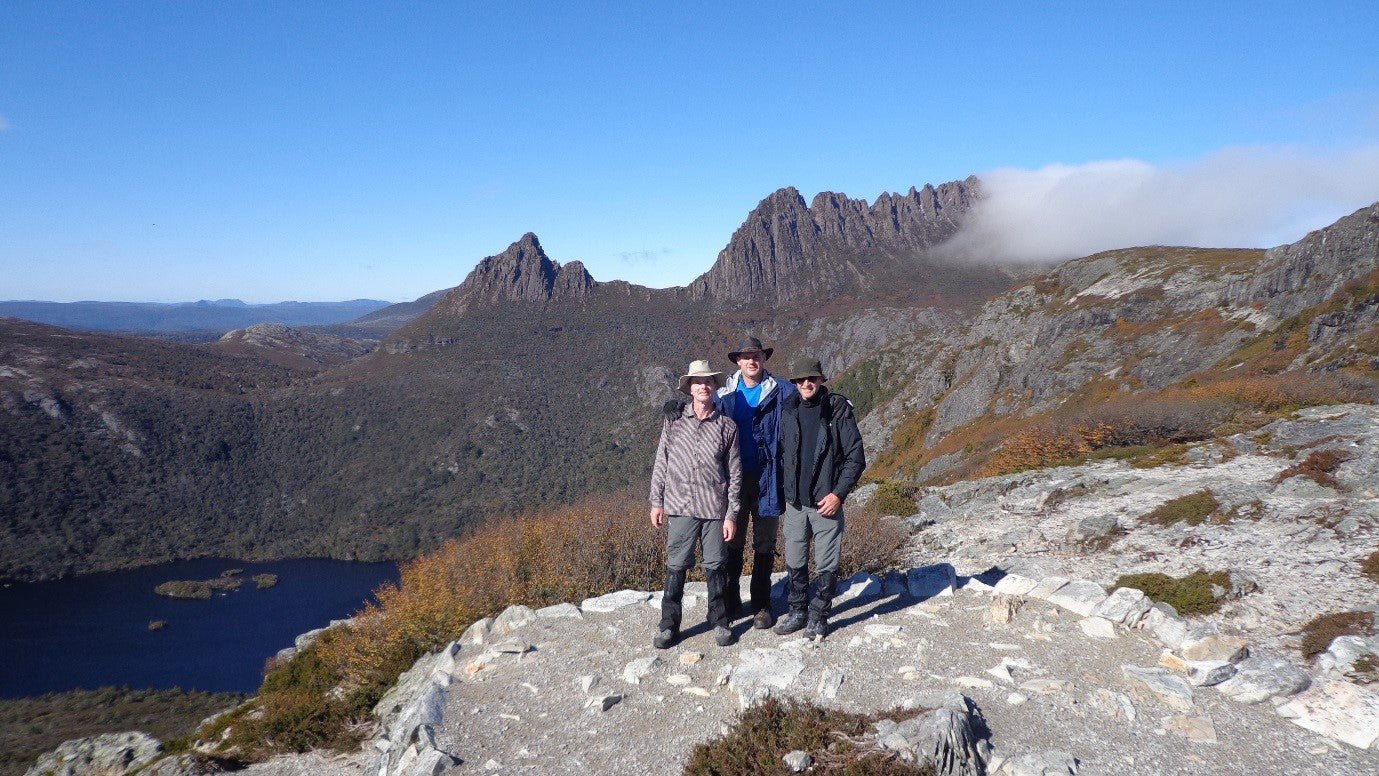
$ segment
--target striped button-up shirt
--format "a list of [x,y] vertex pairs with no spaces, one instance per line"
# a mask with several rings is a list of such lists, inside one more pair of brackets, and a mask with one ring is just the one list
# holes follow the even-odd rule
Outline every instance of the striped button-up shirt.
[[651,507],[663,507],[668,514],[734,520],[738,512],[741,483],[741,467],[735,422],[715,410],[703,420],[695,417],[692,403],[685,407],[681,416],[664,422],[653,468],[650,496]]

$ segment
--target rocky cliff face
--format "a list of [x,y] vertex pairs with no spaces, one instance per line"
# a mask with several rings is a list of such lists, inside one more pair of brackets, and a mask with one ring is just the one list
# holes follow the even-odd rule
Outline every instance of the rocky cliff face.
[[[832,192],[820,192],[809,206],[794,187],[781,188],[760,202],[732,237],[709,272],[690,284],[692,298],[713,300],[729,305],[776,305],[819,301],[833,296],[879,289],[897,268],[921,268],[926,265],[925,252],[955,235],[964,216],[981,193],[977,178],[908,190],[906,194],[883,193],[873,204]],[[956,275],[975,275],[973,267],[955,267]]]
[[477,308],[511,302],[541,303],[582,297],[593,291],[598,285],[579,261],[571,262],[563,266],[547,257],[535,234],[527,233],[501,253],[482,260],[462,283],[443,297],[435,309],[451,314],[462,314]]

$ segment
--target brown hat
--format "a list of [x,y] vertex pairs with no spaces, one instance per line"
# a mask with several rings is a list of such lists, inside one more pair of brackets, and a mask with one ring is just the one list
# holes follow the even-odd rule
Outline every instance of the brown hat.
[[754,337],[746,337],[738,349],[728,353],[728,359],[735,364],[742,354],[753,352],[759,352],[763,354],[763,361],[769,360],[773,352],[773,348],[767,348],[763,346],[760,340]]
[[810,359],[802,357],[793,362],[789,374],[788,379],[792,381],[799,380],[808,377],[817,377],[821,383],[827,380],[822,369],[820,360],[814,359]]
[[712,377],[717,388],[723,387],[722,373],[711,370],[708,360],[697,360],[691,362],[686,374],[679,378],[678,389],[685,394],[689,394],[689,382],[691,378],[700,377]]

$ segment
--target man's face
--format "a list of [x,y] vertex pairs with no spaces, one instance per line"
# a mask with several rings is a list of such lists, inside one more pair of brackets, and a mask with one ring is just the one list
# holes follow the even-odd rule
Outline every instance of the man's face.
[[716,385],[714,378],[708,377],[694,377],[689,380],[689,390],[691,397],[699,401],[708,401],[711,397],[715,389]]
[[763,353],[759,352],[744,352],[739,354],[737,364],[744,376],[754,381],[759,379],[763,372],[765,359]]
[[792,384],[796,387],[803,399],[808,400],[818,393],[822,381],[816,377],[807,377],[797,380],[792,380]]

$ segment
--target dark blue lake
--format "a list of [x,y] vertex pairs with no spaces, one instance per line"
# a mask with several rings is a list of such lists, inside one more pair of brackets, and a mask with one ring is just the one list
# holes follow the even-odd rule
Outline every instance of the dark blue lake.
[[[258,689],[265,660],[292,643],[296,635],[355,613],[381,583],[398,579],[395,563],[370,564],[311,559],[256,563],[217,559],[200,559],[137,569],[0,588],[0,697],[15,697],[107,685],[249,692]],[[211,579],[230,568],[243,568],[244,585],[237,591],[217,593],[209,600],[179,600],[154,595],[153,588],[164,581]],[[260,573],[278,574],[279,583],[270,589],[257,590],[250,576]],[[151,620],[166,620],[166,626],[157,632],[148,629]]]

